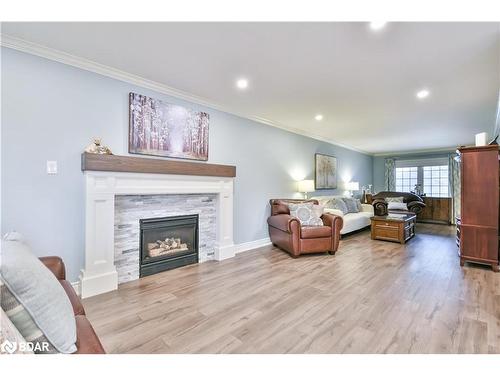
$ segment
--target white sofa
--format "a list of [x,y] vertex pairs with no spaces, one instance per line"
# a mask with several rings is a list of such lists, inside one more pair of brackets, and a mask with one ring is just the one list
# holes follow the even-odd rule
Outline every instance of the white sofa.
[[[370,226],[371,222],[370,218],[374,215],[374,210],[372,205],[368,204],[361,204],[362,210],[357,213],[349,213],[344,215],[341,210],[325,208],[325,212],[331,213],[343,217],[343,228],[340,233],[341,235],[345,234]],[[324,205],[327,201],[333,198],[341,198],[341,196],[317,196],[309,198],[318,200],[320,205]]]

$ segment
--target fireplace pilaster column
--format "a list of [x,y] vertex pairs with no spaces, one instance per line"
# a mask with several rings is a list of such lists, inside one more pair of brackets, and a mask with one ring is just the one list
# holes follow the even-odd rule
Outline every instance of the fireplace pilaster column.
[[226,181],[228,182],[221,181],[220,185],[219,204],[218,209],[219,211],[218,218],[224,218],[218,226],[217,243],[218,245],[215,254],[215,258],[219,261],[230,258],[235,256],[235,248],[233,240],[233,180]]
[[86,178],[85,224],[86,228],[85,235],[85,268],[81,271],[80,280],[82,298],[84,298],[116,289],[118,284],[118,277],[114,261],[114,193],[103,191],[100,192],[95,190],[109,190],[115,185],[115,181],[114,177],[98,178],[89,174]]

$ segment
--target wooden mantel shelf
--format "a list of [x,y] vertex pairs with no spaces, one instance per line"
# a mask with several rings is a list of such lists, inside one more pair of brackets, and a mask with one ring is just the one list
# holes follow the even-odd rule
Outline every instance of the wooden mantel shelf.
[[207,176],[226,177],[236,177],[236,167],[227,165],[211,164],[197,162],[163,160],[150,158],[99,154],[82,153],[82,171],[102,171],[119,172],[142,173],[170,174],[181,175]]

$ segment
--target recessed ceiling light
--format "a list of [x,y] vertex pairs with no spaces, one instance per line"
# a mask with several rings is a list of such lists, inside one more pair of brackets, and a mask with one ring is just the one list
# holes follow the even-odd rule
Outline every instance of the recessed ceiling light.
[[381,30],[382,29],[386,26],[387,22],[382,22],[378,21],[376,22],[370,22],[370,28],[375,31]]
[[248,83],[249,83],[247,79],[243,78],[236,80],[236,85],[238,89],[243,89],[241,90],[248,88]]
[[423,99],[429,96],[430,93],[429,90],[425,89],[423,89],[421,90],[416,93],[416,97],[419,99]]
[[318,114],[313,118],[317,121],[321,121],[323,119],[323,115],[322,114]]

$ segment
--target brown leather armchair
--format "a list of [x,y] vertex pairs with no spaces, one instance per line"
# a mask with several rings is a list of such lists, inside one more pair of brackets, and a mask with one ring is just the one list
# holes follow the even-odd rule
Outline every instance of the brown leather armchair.
[[65,291],[72,306],[75,317],[77,338],[76,346],[78,350],[73,354],[105,354],[104,349],[91,324],[85,315],[85,311],[83,306],[73,287],[70,282],[66,280],[65,265],[61,258],[56,256],[39,257],[42,262],[56,277]]
[[421,197],[415,194],[406,192],[394,192],[384,191],[372,196],[372,204],[374,208],[374,213],[378,216],[382,216],[387,215],[389,211],[387,201],[386,203],[385,198],[390,197],[403,197],[403,202],[407,204],[408,211],[395,210],[391,210],[391,212],[410,212],[415,214],[419,214],[426,206]]
[[276,246],[288,252],[295,258],[301,254],[327,252],[334,254],[338,248],[343,221],[342,217],[335,215],[326,213],[321,216],[324,226],[301,226],[298,219],[290,216],[290,212],[288,207],[288,203],[298,203],[311,202],[318,205],[318,200],[278,199],[270,199],[271,211],[271,215],[268,219],[268,225],[271,242]]

